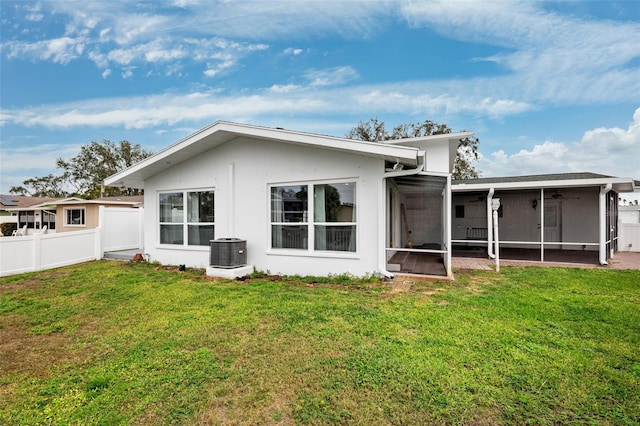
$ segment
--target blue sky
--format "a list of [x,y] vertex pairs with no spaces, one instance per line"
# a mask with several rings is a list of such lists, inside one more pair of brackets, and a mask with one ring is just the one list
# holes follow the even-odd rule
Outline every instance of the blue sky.
[[454,130],[474,130],[480,142],[482,176],[586,171],[640,179],[640,1],[485,2],[437,1],[153,1],[0,1],[0,193],[30,177],[56,173],[55,158],[72,158],[82,145],[95,140],[130,141],[154,152],[219,119],[339,136],[343,136],[359,121],[377,117],[390,125],[427,119],[446,123]]

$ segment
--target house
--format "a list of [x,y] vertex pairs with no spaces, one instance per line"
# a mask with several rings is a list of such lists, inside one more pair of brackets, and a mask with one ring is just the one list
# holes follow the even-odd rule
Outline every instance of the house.
[[0,195],[0,222],[5,223],[15,223],[16,228],[22,228],[27,225],[27,233],[32,233],[37,230],[43,229],[46,225],[48,230],[56,230],[56,209],[50,206],[48,203],[65,200],[64,198],[42,197],[37,197],[17,195]]
[[[505,197],[504,216],[513,214],[509,197],[520,191],[537,218],[550,209],[555,188],[573,191],[562,196],[584,198],[583,191],[596,198],[584,206],[597,211],[581,229],[589,228],[590,234],[574,241],[546,238],[557,244],[579,243],[595,250],[615,251],[615,243],[607,230],[617,209],[610,203],[614,192],[634,191],[633,180],[602,177],[580,180],[581,185],[574,187],[575,179],[560,180],[552,184],[545,180],[532,184],[486,181],[478,186],[468,182],[451,182],[451,172],[459,140],[472,136],[471,131],[374,143],[293,131],[217,121],[133,166],[106,179],[104,185],[145,189],[144,251],[152,261],[198,267],[209,267],[213,253],[210,241],[223,239],[245,242],[247,267],[230,272],[231,277],[255,269],[281,274],[322,275],[346,273],[361,275],[375,273],[390,277],[396,272],[446,276],[452,277],[451,261],[453,240],[489,245],[491,239],[483,235],[458,234],[458,229],[466,228],[490,228],[486,214],[472,224],[472,209],[486,210],[486,200],[497,192]],[[534,236],[526,236],[526,246],[549,248],[536,242]],[[565,220],[562,235],[573,235],[570,220]],[[452,196],[463,208],[452,208]],[[563,205],[563,214],[576,213]],[[208,275],[222,272],[208,268]],[[536,197],[539,205],[531,205]]]
[[485,178],[457,181],[452,186],[453,195],[452,242],[460,255],[469,254],[469,249],[484,247],[488,256],[493,256],[492,243],[493,239],[491,199],[500,199],[499,220],[499,233],[502,256],[518,259],[551,260],[559,261],[574,258],[605,265],[618,249],[618,193],[635,191],[635,182],[630,178],[619,178],[591,173],[565,173],[559,174]]
[[77,197],[59,198],[51,198],[20,196],[2,196],[3,200],[9,204],[3,204],[3,209],[10,214],[13,222],[20,228],[27,225],[27,234],[37,233],[46,228],[46,233],[65,232],[99,227],[99,207],[138,207],[142,205],[143,196],[129,197],[108,197],[91,200],[85,200]]
[[[133,166],[105,180],[106,185],[145,189],[145,251],[151,260],[202,268],[210,265],[210,239],[237,238],[246,241],[247,263],[260,270],[283,274],[321,275],[345,273],[360,275],[375,273],[392,276],[388,268],[399,270],[399,261],[392,258],[408,252],[427,255],[434,274],[451,275],[449,222],[451,170],[458,140],[471,136],[471,132],[456,133],[395,141],[383,144],[227,122],[216,122]],[[423,216],[424,227],[414,230],[414,246],[407,247],[403,236],[402,215]],[[415,204],[415,210],[408,211],[401,206]]]
[[97,228],[100,224],[99,210],[101,206],[108,208],[120,207],[129,208],[137,208],[143,206],[143,196],[115,196],[113,197],[106,197],[90,200],[85,200],[76,198],[60,200],[49,203],[50,206],[55,207],[57,220],[56,221],[56,228],[57,232],[67,232],[76,230]]

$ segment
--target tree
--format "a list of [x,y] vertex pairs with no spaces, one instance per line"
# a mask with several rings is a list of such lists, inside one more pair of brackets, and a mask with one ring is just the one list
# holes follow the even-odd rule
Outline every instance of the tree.
[[[436,123],[430,120],[426,120],[422,122],[404,124],[400,124],[394,127],[390,133],[387,130],[383,121],[379,121],[378,118],[373,118],[366,122],[360,121],[345,137],[364,141],[379,142],[389,140],[444,134],[452,132],[448,125]],[[478,178],[481,172],[472,164],[479,159],[478,149],[479,139],[475,137],[461,139],[459,143],[456,157],[454,163],[454,169],[452,175],[453,179],[459,179]]]
[[69,176],[63,173],[63,175],[57,176],[50,174],[46,176],[27,179],[28,180],[23,181],[23,186],[12,186],[9,191],[10,193],[20,195],[28,195],[36,197],[50,197],[54,198],[65,197],[70,194],[64,190]]
[[151,151],[144,150],[139,144],[132,144],[125,140],[115,143],[108,140],[97,142],[93,141],[89,144],[82,146],[78,155],[68,160],[60,158],[56,159],[56,167],[62,170],[62,174],[58,176],[53,175],[25,180],[23,186],[11,187],[10,193],[39,196],[61,197],[75,195],[89,199],[96,198],[102,195],[138,195],[141,191],[129,188],[107,188],[103,193],[101,184],[107,177],[133,165],[151,155]]

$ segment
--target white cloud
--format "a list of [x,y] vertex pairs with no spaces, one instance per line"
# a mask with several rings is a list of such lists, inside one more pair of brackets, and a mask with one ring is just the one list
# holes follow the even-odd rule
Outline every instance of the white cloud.
[[305,76],[310,82],[310,86],[330,86],[343,84],[353,80],[356,80],[359,76],[356,70],[349,66],[343,66],[327,69],[317,70],[313,69],[305,71]]
[[109,69],[107,69],[103,71],[102,75],[103,79],[106,79],[110,74],[111,76],[112,71]]
[[31,13],[27,15],[26,15],[25,19],[32,22],[39,22],[43,20],[44,16],[43,14],[39,13]]
[[[246,121],[249,117],[254,120],[275,114],[299,115],[312,114],[332,115],[337,114],[371,116],[388,113],[400,113],[407,116],[420,115],[425,116],[460,113],[470,113],[500,117],[527,110],[529,105],[505,99],[489,99],[476,100],[471,97],[460,97],[448,95],[431,96],[430,85],[413,84],[362,86],[329,86],[330,81],[335,83],[352,75],[350,71],[314,75],[313,85],[276,85],[257,91],[222,94],[218,91],[196,92],[185,94],[169,94],[123,98],[105,98],[20,109],[3,109],[2,122],[25,126],[42,126],[50,128],[71,128],[81,126],[121,126],[127,128],[145,128],[160,125],[192,122],[201,120],[232,119],[240,116]],[[125,68],[122,76],[129,79],[133,74],[133,68]],[[208,70],[212,77],[219,69]],[[322,77],[325,84],[317,84]]]
[[[493,56],[469,60],[494,62],[505,71],[498,76],[434,82],[429,91],[430,97],[468,98],[475,102],[490,101],[493,114],[504,115],[499,110],[516,111],[524,106],[548,104],[557,105],[591,102],[635,101],[640,89],[639,68],[635,64],[640,57],[636,40],[640,39],[640,24],[632,21],[620,22],[590,20],[547,11],[545,2],[457,2],[445,1],[411,2],[380,1],[372,2],[334,1],[330,7],[319,1],[292,2],[275,0],[234,2],[221,0],[212,3],[187,0],[178,0],[161,8],[150,7],[144,3],[116,2],[60,2],[44,3],[61,18],[70,20],[65,37],[29,43],[13,40],[2,44],[9,58],[25,57],[65,64],[86,54],[101,70],[118,65],[153,65],[171,70],[158,70],[158,74],[171,75],[187,61],[208,65],[203,75],[211,77],[231,68],[230,62],[215,65],[211,60],[222,54],[228,56],[224,61],[239,61],[253,52],[268,49],[266,41],[328,35],[350,38],[365,38],[383,31],[392,20],[403,18],[413,27],[426,27],[446,37],[500,49]],[[318,76],[314,80],[317,85],[340,83],[339,76]],[[285,55],[300,55],[305,52],[296,46],[282,50]],[[76,46],[54,46],[65,39],[76,40]],[[354,75],[342,75],[342,81],[353,81]],[[261,41],[239,43],[232,38]],[[30,13],[44,13],[43,8],[38,6]]]
[[124,68],[121,73],[122,78],[127,79],[131,78],[133,75],[133,70],[136,68],[134,67],[126,67],[128,68]]
[[15,144],[7,145],[3,144],[2,151],[2,156],[0,156],[0,169],[2,173],[0,177],[0,192],[6,193],[11,186],[20,186],[24,180],[40,176],[45,176],[51,173],[55,174],[59,172],[55,165],[56,158],[70,158],[78,154],[79,149],[79,145],[67,144],[63,145],[57,144],[46,144],[34,146],[24,146],[21,144]]
[[290,85],[274,85],[269,88],[268,91],[275,94],[291,92],[301,88],[301,86],[296,85],[292,84],[288,84]]
[[[502,52],[487,58],[475,58],[495,62],[509,72],[502,76],[484,79],[483,91],[501,97],[508,93],[519,93],[521,98],[533,102],[549,102],[557,104],[566,104],[578,102],[613,102],[621,100],[637,100],[635,94],[640,93],[639,67],[628,64],[640,57],[640,51],[637,41],[640,37],[640,23],[634,22],[593,21],[546,11],[544,2],[467,2],[432,1],[428,2],[402,2],[401,7],[403,15],[412,26],[421,27],[426,26],[454,39],[502,48]],[[476,90],[469,84],[464,84],[459,91]]]
[[578,142],[558,142],[546,141],[533,147],[529,150],[522,150],[510,155],[501,150],[481,159],[478,166],[483,172],[483,176],[499,176],[569,172],[592,172],[615,176],[640,178],[640,107],[634,112],[633,121],[627,129],[613,128],[598,128],[586,131]]
[[285,53],[283,54],[297,56],[303,53],[304,51],[304,50],[299,48],[295,48],[289,47],[291,48],[286,48],[283,52]]
[[7,58],[12,59],[22,58],[37,59],[45,61],[50,61],[54,63],[65,64],[80,57],[84,50],[84,41],[78,38],[64,37],[47,40],[34,42],[29,42],[11,41],[3,43],[2,47],[7,50]]

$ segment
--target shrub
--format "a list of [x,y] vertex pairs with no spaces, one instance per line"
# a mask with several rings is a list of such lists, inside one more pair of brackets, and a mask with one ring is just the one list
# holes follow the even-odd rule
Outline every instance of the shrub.
[[7,236],[11,236],[13,232],[13,231],[17,230],[17,224],[12,222],[5,222],[0,224],[0,229],[2,233],[2,235]]

